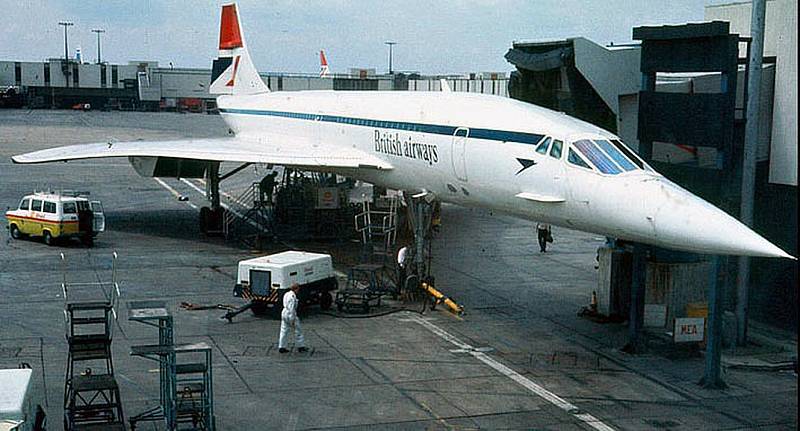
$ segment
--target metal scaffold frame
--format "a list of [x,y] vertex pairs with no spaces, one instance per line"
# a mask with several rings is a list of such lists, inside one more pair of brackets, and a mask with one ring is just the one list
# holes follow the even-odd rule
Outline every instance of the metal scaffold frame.
[[[133,301],[128,304],[129,320],[156,328],[158,332],[158,344],[131,346],[131,355],[155,361],[159,364],[159,404],[134,416],[129,419],[131,430],[135,429],[138,422],[147,421],[163,421],[168,430],[177,430],[181,424],[190,424],[191,429],[196,429],[213,431],[215,427],[213,399],[212,368],[211,348],[205,343],[200,343],[185,345],[175,345],[173,318],[163,301]],[[192,356],[201,356],[200,362],[186,363],[179,362],[178,357]]]

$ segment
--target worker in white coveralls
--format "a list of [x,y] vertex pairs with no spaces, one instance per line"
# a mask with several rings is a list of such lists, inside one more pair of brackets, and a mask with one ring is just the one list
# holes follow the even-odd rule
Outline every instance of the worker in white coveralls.
[[305,352],[309,349],[305,348],[304,337],[301,328],[300,321],[297,315],[298,298],[297,295],[300,289],[299,283],[293,283],[289,291],[284,294],[283,299],[283,308],[281,314],[281,324],[279,340],[279,353],[285,353],[289,352],[287,339],[291,328],[294,328],[295,338],[295,345],[298,349],[298,352]]

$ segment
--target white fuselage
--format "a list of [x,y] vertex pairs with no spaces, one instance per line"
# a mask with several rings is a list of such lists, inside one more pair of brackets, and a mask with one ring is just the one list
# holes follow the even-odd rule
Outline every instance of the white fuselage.
[[[619,238],[690,251],[725,254],[752,253],[753,245],[718,237],[720,230],[747,228],[717,208],[679,187],[648,167],[612,175],[567,163],[567,152],[573,142],[582,139],[620,139],[609,132],[561,113],[511,99],[479,94],[440,92],[391,92],[306,91],[219,96],[218,103],[224,119],[236,135],[268,142],[272,139],[282,142],[303,141],[318,145],[319,154],[324,155],[342,148],[354,148],[390,163],[393,168],[388,170],[366,169],[331,170],[388,188],[432,193],[440,200],[466,206],[486,207],[524,218]],[[565,143],[559,158],[535,152],[536,142],[545,135]],[[522,198],[519,194],[528,194],[535,198]]]

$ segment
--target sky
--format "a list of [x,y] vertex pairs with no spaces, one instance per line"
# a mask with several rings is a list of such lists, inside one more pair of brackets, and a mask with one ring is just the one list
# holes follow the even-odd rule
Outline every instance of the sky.
[[[332,73],[346,73],[351,67],[372,68],[385,73],[388,62],[388,49],[384,41],[395,41],[393,65],[395,71],[416,71],[427,74],[508,71],[514,69],[502,58],[514,40],[560,39],[581,36],[600,44],[631,42],[631,30],[634,26],[703,21],[704,5],[724,3],[718,0],[498,0],[380,1],[242,0],[238,2],[245,39],[259,71],[313,73],[319,72],[318,51],[324,48]],[[103,61],[122,64],[135,60],[157,61],[164,66],[209,68],[217,53],[220,1],[190,0],[0,0],[0,60],[37,61],[64,55],[63,29],[57,22],[65,20],[75,23],[68,31],[70,55],[80,46],[84,60],[94,61],[97,55],[96,28],[105,29],[101,43]]]

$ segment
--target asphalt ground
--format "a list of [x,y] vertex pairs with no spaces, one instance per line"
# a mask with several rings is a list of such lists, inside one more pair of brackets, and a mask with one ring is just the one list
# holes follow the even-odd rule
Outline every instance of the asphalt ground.
[[[0,208],[15,206],[22,195],[47,188],[91,191],[91,197],[102,201],[107,214],[107,231],[98,237],[93,249],[75,242],[51,248],[37,240],[12,240],[4,228],[0,233],[0,368],[16,367],[24,361],[34,369],[33,395],[47,410],[49,429],[61,429],[64,375],[67,356],[61,287],[63,274],[59,253],[65,253],[68,282],[109,280],[111,253],[118,252],[117,276],[122,292],[113,345],[114,363],[127,418],[158,403],[158,374],[154,363],[129,355],[131,346],[156,342],[154,330],[127,320],[127,301],[150,299],[165,301],[174,317],[177,343],[207,342],[213,349],[215,410],[218,429],[754,429],[797,429],[797,376],[791,372],[729,366],[724,369],[725,390],[705,390],[697,384],[703,373],[703,355],[670,350],[653,337],[650,352],[634,356],[619,352],[628,335],[625,324],[600,324],[576,316],[598,284],[594,253],[604,240],[594,235],[554,228],[555,241],[545,255],[538,252],[533,224],[483,210],[443,206],[442,227],[432,246],[437,287],[466,308],[459,318],[439,308],[425,313],[401,312],[368,319],[348,319],[312,311],[302,317],[310,353],[277,353],[278,321],[241,314],[231,324],[219,319],[224,310],[183,310],[179,303],[242,305],[241,299],[232,297],[237,261],[259,254],[237,242],[200,235],[197,208],[206,204],[202,195],[186,181],[202,189],[198,180],[140,178],[124,159],[22,166],[11,164],[10,155],[65,144],[119,140],[224,136],[227,129],[219,116],[190,114],[1,110],[0,115]],[[751,332],[767,334],[755,348],[726,353],[726,364],[776,361],[792,349],[795,335],[757,327]],[[265,167],[250,167],[223,183],[223,190],[234,194],[263,175]],[[296,243],[295,247],[348,256],[352,243]],[[153,423],[141,423],[137,429],[164,429]],[[261,254],[285,248],[276,244]],[[348,271],[341,261],[337,261],[337,270]]]

